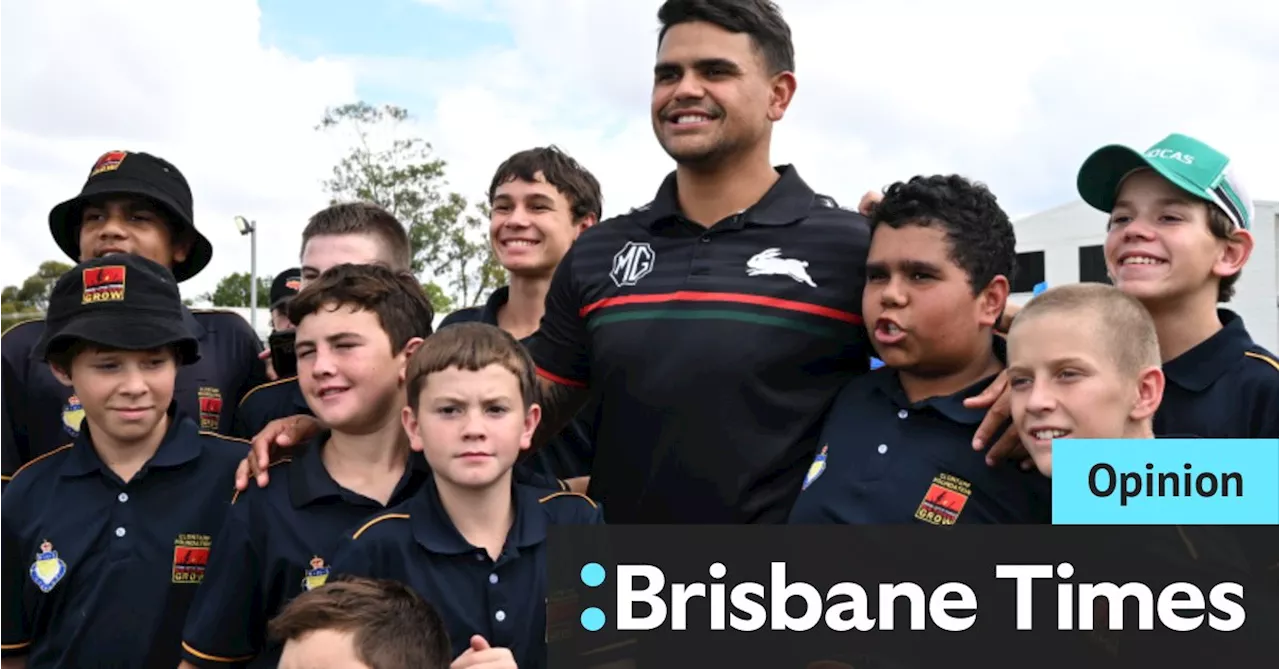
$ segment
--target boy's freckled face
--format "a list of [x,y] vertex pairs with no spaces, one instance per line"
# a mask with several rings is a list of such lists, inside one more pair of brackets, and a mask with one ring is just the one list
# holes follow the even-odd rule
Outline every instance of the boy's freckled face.
[[1012,419],[1021,439],[1041,472],[1051,476],[1052,440],[1064,438],[1100,439],[1125,437],[1138,396],[1138,379],[1124,376],[1097,333],[1099,328],[1087,321],[1096,315],[1039,314],[1029,321],[1017,322],[1008,338],[1008,369],[1011,389]]
[[935,365],[948,360],[962,361],[972,355],[972,339],[979,331],[976,301],[966,273],[949,258],[950,246],[943,229],[909,224],[897,229],[884,225],[876,226],[868,255],[868,278],[863,295],[863,315],[877,355],[889,367],[904,369]]
[[1140,300],[1158,300],[1180,297],[1204,289],[1225,242],[1214,237],[1209,228],[1207,205],[1175,186],[1153,171],[1143,170],[1132,175],[1123,182],[1110,218],[1104,250],[1108,271],[1117,287]]
[[278,665],[279,669],[371,669],[357,658],[353,633],[325,629],[308,633],[285,643]]
[[298,363],[298,382],[304,397],[316,416],[331,428],[345,432],[358,432],[364,428],[376,429],[388,411],[393,411],[400,400],[400,368],[402,356],[392,354],[390,340],[376,313],[348,306],[326,305],[315,313],[308,315],[297,325],[295,349]]
[[301,283],[304,288],[307,283],[315,280],[324,272],[338,265],[347,264],[361,265],[380,264],[386,265],[382,245],[376,236],[368,234],[345,234],[341,235],[321,235],[311,238],[305,245],[301,258]]
[[540,416],[540,409],[535,405],[525,409],[516,375],[501,365],[492,364],[476,372],[454,367],[430,374],[420,393],[418,412],[405,409],[405,426],[414,449],[423,451],[434,473],[455,485],[471,488],[482,488],[499,481],[509,472],[521,451],[528,448]]
[[89,349],[79,354],[72,362],[69,377],[55,370],[55,374],[63,384],[73,386],[89,421],[97,434],[105,435],[123,444],[146,439],[159,429],[172,400],[178,367],[176,358],[169,348],[151,351],[100,351]]

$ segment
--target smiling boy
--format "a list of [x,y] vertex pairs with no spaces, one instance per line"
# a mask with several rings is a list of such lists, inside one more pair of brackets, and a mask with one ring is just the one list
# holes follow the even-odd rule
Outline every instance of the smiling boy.
[[274,464],[275,485],[246,491],[235,499],[226,525],[210,555],[208,576],[193,607],[184,635],[184,657],[189,666],[213,667],[252,660],[250,666],[276,667],[280,646],[267,641],[267,621],[296,595],[325,583],[334,551],[346,535],[363,520],[389,506],[410,498],[429,476],[420,458],[410,458],[409,441],[400,424],[407,359],[431,332],[432,309],[415,278],[377,265],[338,265],[307,284],[288,304],[289,319],[296,324],[299,389],[312,411],[329,429]]
[[593,500],[574,492],[550,492],[514,482],[512,470],[520,453],[529,448],[541,411],[533,401],[535,370],[527,352],[508,332],[484,323],[462,323],[436,332],[413,357],[408,374],[408,405],[403,410],[403,426],[414,451],[422,453],[432,472],[429,482],[410,500],[361,526],[333,560],[340,573],[398,580],[408,584],[441,611],[456,657],[454,669],[479,665],[510,655],[521,669],[546,667],[547,528],[553,524],[602,524],[603,514]]
[[1104,251],[1109,275],[1120,290],[1138,299],[1152,316],[1158,334],[1163,371],[1169,382],[1153,424],[1157,433],[1188,433],[1208,438],[1274,438],[1280,435],[1280,370],[1274,354],[1255,344],[1238,315],[1217,305],[1230,301],[1238,280],[1254,248],[1254,206],[1226,155],[1191,137],[1174,133],[1143,153],[1117,144],[1101,148],[1089,157],[1078,172],[1078,191],[1087,204],[1110,214]]
[[1154,439],[1153,419],[1162,400],[1166,380],[1160,366],[1158,338],[1151,316],[1137,300],[1108,285],[1087,283],[1053,287],[1030,301],[1014,319],[1008,338],[1008,364],[1014,425],[1040,472],[1051,477],[1052,440],[1065,438],[1098,439]]
[[55,378],[75,391],[86,415],[76,441],[29,462],[17,472],[3,495],[3,667],[173,667],[179,662],[182,622],[203,575],[212,537],[217,535],[227,514],[236,462],[247,452],[247,446],[200,430],[197,423],[183,412],[174,390],[180,369],[199,360],[198,342],[188,329],[176,283],[167,268],[137,255],[119,255],[82,262],[57,280],[51,293],[46,328],[37,349],[38,360],[48,362]]
[[989,468],[982,454],[966,447],[986,412],[962,404],[985,389],[1003,368],[1003,341],[993,333],[1005,305],[1014,268],[1016,241],[1012,224],[988,189],[958,176],[930,176],[891,185],[872,215],[872,235],[861,307],[876,353],[886,366],[854,379],[838,395],[823,426],[819,451],[807,475],[789,521],[796,524],[997,523],[1036,523],[1049,521],[1048,481],[1005,460]]
[[[441,328],[459,322],[478,321],[501,327],[519,340],[534,334],[545,311],[546,296],[556,268],[579,235],[599,221],[603,210],[600,186],[594,176],[571,157],[553,146],[525,150],[512,155],[496,169],[489,189],[490,217],[490,244],[496,258],[508,273],[510,284],[496,289],[484,305],[455,311],[442,321]],[[570,423],[544,446],[523,456],[522,465],[550,479],[573,480],[579,492],[584,492],[593,454],[593,420],[598,408],[593,400],[581,409]]]

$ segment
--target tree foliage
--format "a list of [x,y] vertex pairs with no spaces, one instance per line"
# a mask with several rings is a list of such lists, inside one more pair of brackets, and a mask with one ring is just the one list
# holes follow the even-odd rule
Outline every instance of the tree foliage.
[[[201,301],[211,302],[214,307],[249,308],[251,306],[250,274],[246,272],[238,272],[223,277],[212,292],[199,296]],[[258,277],[257,300],[259,308],[269,307],[270,291],[272,279],[268,277]]]
[[73,265],[51,260],[41,263],[37,271],[23,281],[20,286],[5,286],[0,293],[0,311],[3,315],[1,328],[5,329],[24,320],[42,317],[47,307],[52,288],[59,277],[71,269]]
[[333,203],[356,200],[378,203],[406,225],[412,249],[412,269],[416,275],[431,274],[428,291],[441,314],[458,307],[474,306],[503,281],[505,273],[495,259],[487,242],[487,211],[482,198],[477,207],[457,192],[447,192],[444,161],[434,156],[431,145],[424,139],[413,135],[408,126],[408,110],[391,105],[374,106],[362,101],[328,109],[317,129],[323,131],[348,131],[354,143],[323,184]]

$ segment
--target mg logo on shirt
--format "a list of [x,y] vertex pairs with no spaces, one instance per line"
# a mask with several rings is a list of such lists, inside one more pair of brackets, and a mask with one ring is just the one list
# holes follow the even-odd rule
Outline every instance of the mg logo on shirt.
[[655,255],[650,245],[646,242],[629,242],[614,256],[610,276],[617,287],[633,286],[652,271],[654,265]]

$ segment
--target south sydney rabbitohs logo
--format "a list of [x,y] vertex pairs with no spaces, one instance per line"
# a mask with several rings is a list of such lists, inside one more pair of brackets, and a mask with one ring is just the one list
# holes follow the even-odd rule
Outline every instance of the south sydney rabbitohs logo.
[[614,256],[610,276],[617,287],[633,286],[652,271],[655,259],[655,254],[648,242],[629,242]]

